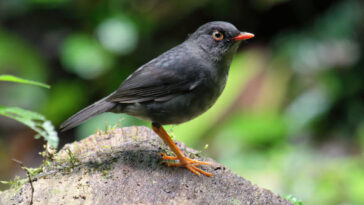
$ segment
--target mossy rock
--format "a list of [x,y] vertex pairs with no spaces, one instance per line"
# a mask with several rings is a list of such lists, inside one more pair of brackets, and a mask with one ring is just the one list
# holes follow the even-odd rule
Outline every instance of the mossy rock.
[[[185,168],[169,167],[162,163],[160,152],[169,152],[167,148],[151,129],[144,127],[128,127],[110,130],[105,133],[99,132],[81,141],[65,145],[55,156],[55,160],[43,168],[43,172],[33,178],[34,194],[33,204],[106,204],[110,205],[115,204],[257,204],[288,205],[290,202],[268,190],[260,188],[248,181],[234,174],[224,166],[210,159],[201,159],[197,151],[189,148],[179,142],[175,142],[187,156],[211,162],[214,166],[202,166],[204,170],[213,173],[215,177],[197,176]],[[11,189],[0,192],[0,204],[29,204],[31,196],[30,183],[26,183],[17,190]]]

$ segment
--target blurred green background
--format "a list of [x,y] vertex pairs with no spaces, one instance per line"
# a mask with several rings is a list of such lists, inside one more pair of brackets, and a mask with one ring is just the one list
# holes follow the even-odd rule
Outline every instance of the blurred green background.
[[[364,204],[364,57],[364,2],[360,0],[248,0],[244,1],[232,0],[187,0],[183,1],[141,0],[0,0],[0,74],[9,74],[46,83],[52,86],[50,90],[37,87],[0,82],[0,105],[17,106],[44,114],[56,126],[80,109],[115,90],[126,77],[141,65],[182,41],[201,24],[214,20],[229,21],[241,30],[254,33],[256,37],[243,43],[234,59],[225,91],[213,108],[198,118],[182,125],[168,127],[178,139],[229,167],[236,173],[258,185],[285,196],[291,194],[307,204]],[[33,139],[34,132],[15,121],[0,116],[0,180],[10,179],[15,175],[24,175],[17,165],[11,162],[12,157],[22,161],[28,166],[39,166],[41,158],[38,154],[44,142]],[[150,124],[125,115],[104,114],[88,121],[78,128],[60,135],[61,144],[84,138],[98,129],[104,129],[106,123],[110,125],[119,123],[123,126]]]

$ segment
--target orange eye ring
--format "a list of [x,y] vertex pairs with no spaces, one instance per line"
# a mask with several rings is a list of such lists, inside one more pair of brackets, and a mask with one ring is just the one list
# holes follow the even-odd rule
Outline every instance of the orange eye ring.
[[224,36],[220,31],[216,30],[215,29],[212,33],[212,38],[217,41],[221,41],[224,37]]

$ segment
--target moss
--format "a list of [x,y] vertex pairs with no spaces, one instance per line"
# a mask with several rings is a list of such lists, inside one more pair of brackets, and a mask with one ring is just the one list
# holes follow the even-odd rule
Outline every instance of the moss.
[[112,146],[110,145],[103,145],[102,148],[106,150],[111,150]]
[[39,174],[43,172],[43,165],[44,167],[43,163],[40,167],[36,168],[32,168],[24,167],[24,169],[26,169],[28,173],[29,173],[31,178],[33,178],[33,177],[38,175]]
[[109,175],[109,171],[107,170],[103,170],[102,175],[105,176]]
[[14,191],[14,195],[18,193],[20,189],[24,184],[28,182],[27,178],[20,178],[19,176],[15,176],[13,180],[5,181],[0,181],[0,183],[5,184],[6,184],[10,185],[10,189]]
[[243,203],[239,200],[234,198],[230,200],[231,204],[234,205],[238,205]]
[[135,135],[132,137],[135,142],[138,141],[138,137]]
[[51,192],[51,193],[56,195],[57,194],[61,193],[61,191],[57,189],[53,189]]
[[78,163],[79,165],[80,160],[77,158],[75,156],[69,148],[67,149],[67,153],[69,157],[68,163],[69,162],[71,164],[71,168],[74,168]]

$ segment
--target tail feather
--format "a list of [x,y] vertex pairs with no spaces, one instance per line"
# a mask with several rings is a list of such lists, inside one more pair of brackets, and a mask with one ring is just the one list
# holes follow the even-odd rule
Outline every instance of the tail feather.
[[75,127],[79,125],[86,120],[96,115],[109,111],[114,108],[117,104],[113,102],[110,102],[106,101],[106,97],[88,106],[72,116],[64,122],[62,123],[60,127],[61,131],[65,131]]

